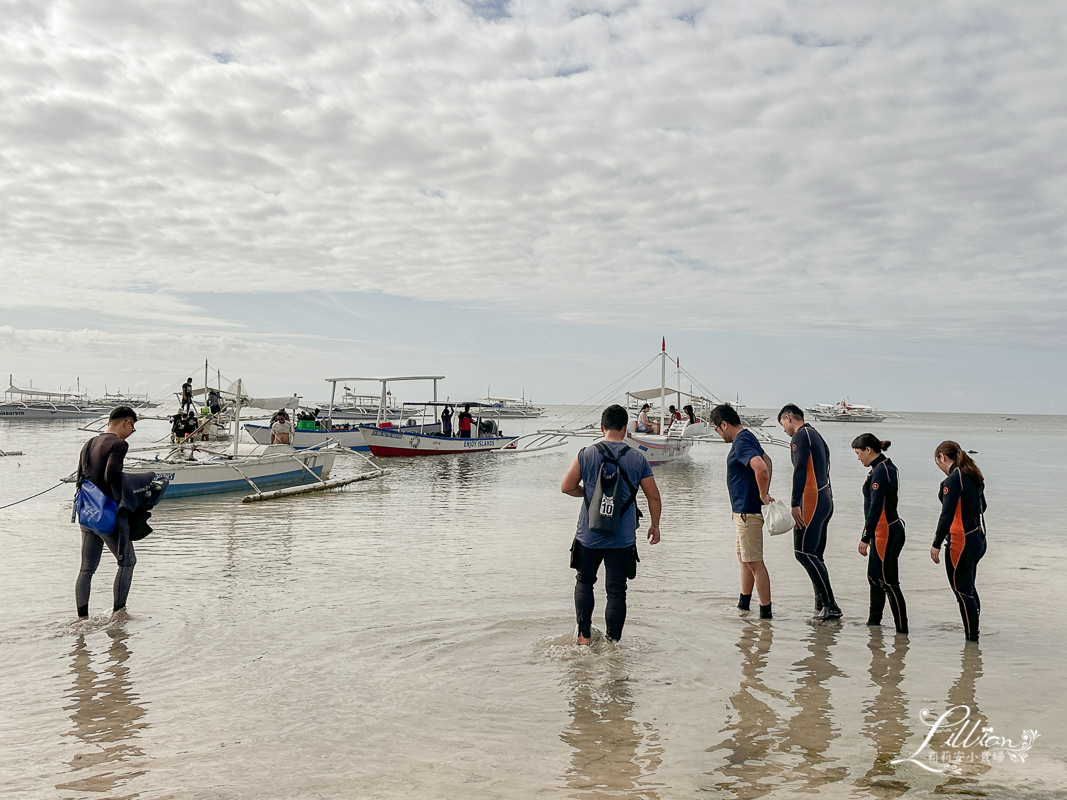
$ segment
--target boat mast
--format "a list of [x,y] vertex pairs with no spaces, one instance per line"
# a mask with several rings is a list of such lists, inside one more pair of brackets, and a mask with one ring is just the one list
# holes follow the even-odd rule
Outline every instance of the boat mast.
[[386,406],[387,398],[387,381],[382,380],[380,403],[376,423],[376,427],[381,427]]
[[208,384],[209,380],[208,374],[209,370],[208,360],[205,358],[204,377],[204,404],[207,405]]
[[666,354],[665,347],[665,336],[662,341],[661,352],[661,377],[660,410],[660,432],[665,434],[665,392],[666,394],[665,377]]
[[237,388],[234,412],[234,424],[235,426],[233,440],[233,455],[237,457],[240,434],[240,415],[242,395],[242,380],[239,378],[237,382]]
[[332,414],[335,403],[336,385],[337,381],[335,380],[330,382],[332,383],[330,405],[328,413],[327,426],[328,430],[332,431]]
[[680,411],[682,407],[681,398],[681,385],[680,362],[680,358],[676,358],[676,374],[677,386],[676,405],[676,409]]

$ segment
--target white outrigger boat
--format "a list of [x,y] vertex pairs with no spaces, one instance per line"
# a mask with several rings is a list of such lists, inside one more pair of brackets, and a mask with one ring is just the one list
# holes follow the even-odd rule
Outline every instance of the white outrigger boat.
[[255,446],[242,450],[239,440],[240,414],[242,402],[241,381],[237,380],[233,413],[235,429],[232,448],[228,451],[217,450],[191,440],[184,440],[167,449],[151,448],[131,450],[125,460],[124,471],[128,473],[154,473],[170,481],[163,500],[249,490],[254,492],[243,499],[247,502],[340,487],[356,481],[383,476],[386,472],[368,461],[372,469],[357,476],[328,480],[340,450],[334,443],[326,441],[317,446],[298,451],[286,445]]
[[817,421],[865,423],[878,423],[887,419],[888,415],[880,413],[870,405],[858,404],[853,404],[847,398],[835,404],[824,404],[818,403],[809,410],[813,413]]
[[[437,399],[438,383],[445,376],[391,376],[387,377],[353,377],[327,378],[327,382],[332,384],[331,399],[326,419],[296,420],[291,446],[298,450],[320,446],[329,440],[347,449],[355,451],[368,451],[369,447],[361,429],[366,426],[348,418],[334,419],[332,412],[338,384],[360,381],[375,381],[381,384],[379,404],[371,426],[396,432],[413,428],[430,435],[440,430],[439,421],[428,424],[413,424],[413,420],[408,420],[409,424],[397,426],[391,421],[402,415],[402,408],[399,415],[389,401],[391,396],[388,387],[391,382],[421,380],[433,381],[433,397]],[[269,445],[271,441],[270,425],[247,423],[244,428],[258,444]]]
[[13,377],[9,375],[9,388],[4,392],[5,398],[0,405],[0,420],[78,420],[93,419],[109,413],[112,407],[93,403],[86,394],[70,392],[54,392],[31,388],[22,388],[14,385]]
[[501,418],[539,418],[544,416],[545,408],[535,405],[524,398],[511,398],[487,396],[481,403],[481,412],[483,416],[491,416]]
[[[513,446],[520,437],[501,435],[496,419],[485,419],[481,413],[482,404],[475,402],[446,402],[437,400],[424,403],[404,403],[405,408],[420,408],[425,417],[429,408],[434,410],[434,422],[426,428],[419,426],[405,426],[397,428],[387,428],[372,426],[362,426],[360,430],[371,453],[380,457],[408,457],[442,455],[462,453],[500,451]],[[440,432],[439,410],[447,405],[457,408],[469,407],[475,412],[472,416],[471,437],[445,436]]]
[[[658,358],[661,366],[661,379],[659,387],[645,390],[627,391],[625,401],[631,410],[638,410],[644,402],[659,399],[657,413],[650,416],[659,416],[658,432],[637,431],[638,421],[631,418],[624,441],[644,456],[653,467],[679,460],[687,456],[696,443],[722,443],[721,438],[714,434],[706,419],[713,406],[723,403],[680,366],[680,360],[676,358],[677,387],[672,389],[666,386],[668,356],[663,339],[661,352],[630,374],[630,378],[644,370]],[[601,438],[599,426],[593,424],[577,429],[564,428],[539,431],[542,436]],[[669,399],[674,399],[676,407],[681,410],[686,403],[693,405],[697,422],[691,424],[684,416],[681,420],[669,418],[667,408]],[[789,444],[756,428],[753,432],[764,444],[784,446]],[[680,386],[683,373],[703,394],[683,391]],[[598,398],[611,397],[602,391]]]

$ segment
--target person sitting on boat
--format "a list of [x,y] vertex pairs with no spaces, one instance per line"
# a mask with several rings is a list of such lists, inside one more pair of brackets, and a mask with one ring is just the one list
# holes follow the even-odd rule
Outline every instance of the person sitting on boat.
[[464,406],[464,410],[458,415],[459,438],[471,438],[472,418],[470,411],[470,404]]
[[683,407],[684,412],[687,417],[688,424],[694,425],[699,423],[700,421],[695,415],[693,407],[691,404],[688,404]]
[[452,418],[454,413],[454,408],[450,405],[445,405],[441,415],[441,435],[445,437],[451,438],[453,434]]
[[636,431],[639,433],[649,433],[655,435],[659,435],[659,425],[655,423],[650,422],[648,418],[648,413],[650,409],[650,404],[646,403],[641,408],[638,418]]
[[270,444],[278,444],[291,445],[294,431],[293,425],[289,420],[286,411],[283,409],[278,412],[276,420],[270,427],[271,435]]

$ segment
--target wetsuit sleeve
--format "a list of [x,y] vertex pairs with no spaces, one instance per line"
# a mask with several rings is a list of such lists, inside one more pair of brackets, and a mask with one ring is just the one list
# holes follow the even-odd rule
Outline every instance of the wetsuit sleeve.
[[122,495],[122,477],[124,457],[128,450],[128,444],[121,440],[112,447],[108,457],[105,469],[105,482],[113,489],[113,497],[120,499]]
[[870,495],[871,501],[865,519],[865,523],[861,541],[870,542],[874,536],[876,528],[884,507],[888,482],[888,475],[883,463],[878,465],[872,473],[870,488]]
[[801,429],[792,437],[792,463],[794,467],[791,502],[791,507],[800,507],[804,492],[807,475],[807,466],[811,457],[810,440],[806,430]]
[[956,509],[961,497],[962,487],[962,482],[955,473],[941,484],[941,498],[942,506],[933,543],[933,548],[940,548],[948,534],[954,519]]

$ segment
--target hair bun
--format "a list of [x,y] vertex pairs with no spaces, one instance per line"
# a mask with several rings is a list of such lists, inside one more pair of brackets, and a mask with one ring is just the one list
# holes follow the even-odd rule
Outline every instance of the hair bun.
[[883,451],[889,449],[891,445],[891,441],[887,440],[884,440],[880,442],[881,448]]

